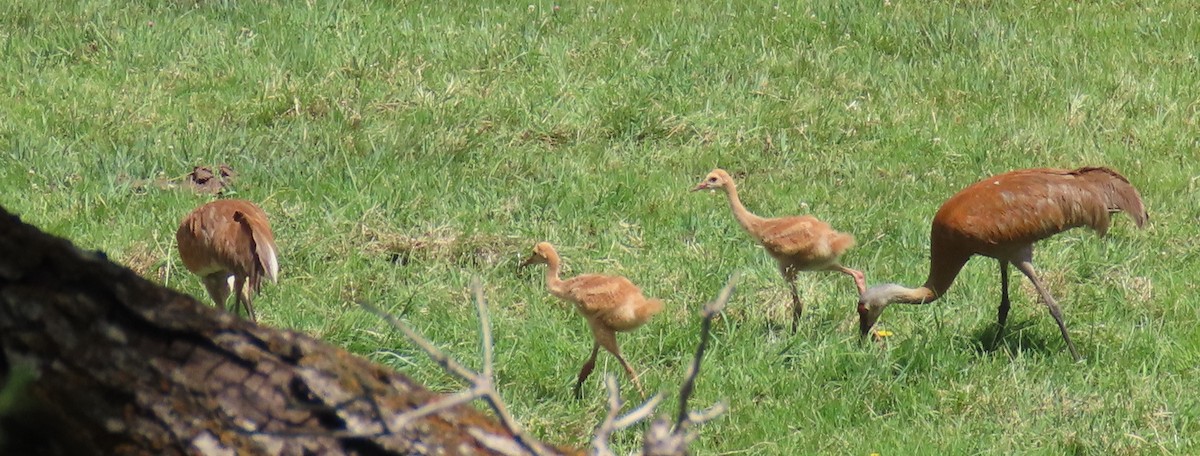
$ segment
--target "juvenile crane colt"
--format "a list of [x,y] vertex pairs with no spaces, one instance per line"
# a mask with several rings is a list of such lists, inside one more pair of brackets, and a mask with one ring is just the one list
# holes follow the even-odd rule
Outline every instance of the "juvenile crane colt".
[[639,327],[663,309],[662,300],[645,298],[640,289],[624,277],[598,274],[584,274],[565,280],[560,279],[561,260],[553,246],[546,242],[539,242],[534,248],[532,254],[519,266],[523,267],[533,264],[547,264],[545,279],[547,288],[553,296],[573,304],[578,312],[585,318],[592,333],[594,341],[590,356],[582,367],[574,388],[574,394],[577,400],[582,398],[581,386],[592,372],[600,347],[604,348],[616,357],[643,396],[644,391],[636,373],[622,355],[616,342],[615,332],[627,332]]
[[733,178],[724,170],[718,168],[713,170],[691,190],[719,189],[725,193],[734,217],[744,230],[776,260],[781,274],[789,284],[793,303],[792,312],[792,332],[796,333],[803,308],[795,283],[799,271],[832,271],[847,274],[853,278],[859,295],[865,290],[865,277],[862,272],[842,266],[839,259],[855,242],[854,236],[833,230],[828,223],[809,215],[774,218],[762,218],[748,211],[741,202]]

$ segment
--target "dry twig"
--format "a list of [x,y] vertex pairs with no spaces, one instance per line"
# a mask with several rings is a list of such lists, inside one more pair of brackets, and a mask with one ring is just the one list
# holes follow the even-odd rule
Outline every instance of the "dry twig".
[[[437,402],[430,403],[396,417],[387,424],[394,429],[402,428],[408,422],[475,399],[485,400],[509,432],[516,436],[524,448],[510,448],[504,453],[521,454],[528,452],[539,456],[552,453],[547,447],[526,433],[508,411],[493,383],[493,350],[490,323],[480,281],[476,277],[471,285],[480,317],[483,363],[482,372],[476,373],[465,367],[395,317],[367,303],[360,304],[399,330],[444,369],[470,383],[469,388]],[[727,283],[715,299],[702,308],[701,339],[680,390],[680,410],[673,427],[665,417],[654,421],[647,431],[643,444],[644,455],[688,455],[688,446],[697,437],[693,427],[713,419],[726,411],[726,405],[721,402],[702,412],[688,411],[688,404],[710,336],[712,320],[724,309],[734,289],[736,274]],[[623,405],[616,379],[612,374],[605,374],[605,382],[608,392],[608,408],[605,418],[595,431],[590,454],[597,456],[611,456],[615,454],[610,446],[611,436],[617,431],[630,427],[651,415],[662,399],[662,394],[656,394],[634,410],[618,418],[618,414]]]
[[702,412],[690,412],[687,405],[693,391],[695,380],[699,373],[700,364],[709,340],[712,320],[724,309],[733,291],[737,278],[735,273],[729,280],[715,299],[702,309],[701,339],[680,391],[680,408],[674,427],[670,427],[666,418],[661,418],[652,423],[646,434],[643,444],[643,454],[649,456],[687,455],[690,443],[697,437],[692,427],[711,420],[723,413],[727,408],[723,401]]
[[592,441],[591,456],[614,456],[615,454],[609,445],[613,432],[627,428],[649,416],[661,401],[662,397],[661,393],[656,394],[646,401],[636,409],[618,419],[617,415],[624,404],[620,397],[619,387],[615,376],[610,373],[605,375],[604,379],[608,393],[608,411],[605,418],[595,432]]
[[[727,410],[725,403],[719,403],[702,412],[689,412],[688,404],[710,336],[712,320],[724,309],[732,294],[737,277],[735,273],[727,282],[716,298],[702,309],[701,339],[680,389],[680,406],[678,415],[673,428],[664,417],[654,421],[646,433],[643,443],[643,455],[687,455],[690,443],[697,437],[692,427],[710,421]],[[610,456],[614,454],[609,445],[609,439],[614,432],[629,427],[650,415],[661,400],[661,394],[657,394],[638,408],[619,419],[615,418],[622,405],[615,380],[610,376],[605,376],[608,387],[609,407],[605,420],[598,427],[593,439],[591,455]]]
[[440,401],[428,403],[419,408],[396,417],[389,423],[392,428],[400,428],[410,421],[477,399],[482,399],[491,407],[507,430],[515,436],[524,448],[511,448],[505,453],[516,454],[532,453],[539,456],[553,454],[545,445],[530,436],[513,417],[508,411],[493,382],[493,351],[490,319],[483,294],[483,287],[477,276],[472,281],[471,287],[480,318],[483,365],[481,373],[476,373],[465,367],[397,318],[368,303],[359,303],[365,308],[386,321],[392,326],[399,330],[444,369],[459,377],[470,384],[469,388]]

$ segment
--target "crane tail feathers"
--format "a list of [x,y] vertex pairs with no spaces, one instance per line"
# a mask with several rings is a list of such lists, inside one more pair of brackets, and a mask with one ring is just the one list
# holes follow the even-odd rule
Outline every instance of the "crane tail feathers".
[[[1149,217],[1139,193],[1133,185],[1122,175],[1111,169],[1102,167],[1086,167],[1075,170],[1073,173],[1091,183],[1097,191],[1097,196],[1103,196],[1108,212],[1125,212],[1130,216],[1138,228],[1142,228],[1149,221]],[[1108,224],[1104,223],[1104,229]],[[1101,232],[1106,230],[1097,230]]]
[[245,214],[238,213],[233,216],[252,237],[255,260],[249,280],[252,288],[256,292],[260,289],[262,276],[265,275],[272,283],[276,283],[278,275],[277,249],[269,226],[266,221],[257,217],[250,217]]
[[255,240],[257,251],[262,267],[267,278],[273,283],[277,283],[278,271],[277,251],[274,242],[255,231]]

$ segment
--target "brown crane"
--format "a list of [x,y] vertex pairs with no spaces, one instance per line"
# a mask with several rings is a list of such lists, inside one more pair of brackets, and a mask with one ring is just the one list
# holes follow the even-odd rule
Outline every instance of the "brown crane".
[[250,320],[257,321],[252,304],[253,295],[259,292],[263,276],[274,283],[278,276],[277,247],[265,211],[249,201],[233,199],[222,199],[202,205],[184,217],[176,233],[180,258],[188,270],[200,277],[210,296],[218,307],[224,308],[230,294],[236,290],[236,305],[244,308]]
[[792,332],[796,331],[804,306],[799,298],[795,282],[799,271],[834,271],[852,276],[860,296],[865,290],[865,277],[862,272],[842,266],[839,259],[856,242],[852,235],[836,231],[827,223],[812,216],[794,216],[775,218],[762,218],[748,211],[741,203],[734,180],[726,171],[718,168],[713,170],[698,184],[691,191],[710,189],[720,189],[726,193],[734,217],[749,235],[756,241],[777,261],[780,272],[789,284],[793,303],[792,312]]
[[1086,167],[1073,170],[1049,169],[1016,170],[984,179],[960,191],[943,204],[932,221],[930,270],[926,282],[920,287],[913,289],[894,284],[877,285],[867,290],[859,299],[860,335],[867,336],[885,308],[892,303],[925,304],[935,301],[946,292],[971,256],[979,254],[999,261],[1002,296],[998,310],[998,341],[1003,333],[1010,305],[1008,289],[1009,265],[1013,264],[1030,280],[1053,316],[1072,355],[1076,360],[1080,358],[1069,336],[1059,307],[1038,278],[1032,265],[1033,247],[1036,242],[1072,228],[1086,226],[1103,236],[1110,227],[1110,212],[1126,212],[1140,229],[1149,219],[1138,192],[1125,177],[1110,169],[1101,167]]
[[547,264],[545,279],[548,290],[553,296],[573,304],[578,312],[585,318],[592,333],[594,341],[590,356],[580,370],[574,392],[576,399],[582,398],[581,386],[592,372],[600,347],[604,348],[616,357],[643,396],[644,390],[635,372],[620,352],[614,332],[626,332],[638,328],[664,308],[661,300],[645,298],[640,288],[624,277],[596,274],[584,274],[565,280],[560,279],[561,260],[553,246],[545,241],[536,244],[531,255],[521,263],[521,267],[533,264]]

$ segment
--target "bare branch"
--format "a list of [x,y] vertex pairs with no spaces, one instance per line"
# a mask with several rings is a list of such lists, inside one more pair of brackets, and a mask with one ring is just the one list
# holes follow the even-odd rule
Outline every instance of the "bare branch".
[[705,411],[697,413],[689,412],[687,404],[694,389],[695,381],[699,373],[701,362],[710,337],[712,320],[725,308],[733,292],[738,274],[733,274],[716,298],[702,309],[701,339],[680,391],[680,407],[676,421],[673,427],[663,418],[654,421],[646,433],[643,444],[643,454],[647,456],[668,456],[687,455],[689,446],[696,436],[692,427],[710,420],[724,412],[727,408],[723,403],[719,403]]
[[642,405],[625,415],[615,421],[614,425],[617,430],[627,428],[649,416],[662,400],[662,394],[656,394],[642,404]]
[[470,381],[474,378],[475,374],[435,347],[432,343],[410,328],[397,318],[373,305],[364,301],[359,301],[358,304],[370,312],[383,319],[393,327],[401,331],[410,340],[430,356],[439,366],[466,381]]
[[[480,320],[483,360],[482,373],[476,373],[465,367],[410,328],[397,318],[367,303],[360,304],[403,333],[442,367],[470,384],[468,389],[403,414],[391,421],[398,428],[413,420],[480,398],[488,403],[507,430],[525,447],[518,450],[538,455],[550,454],[547,447],[527,434],[508,411],[494,384],[494,353],[489,314],[479,278],[474,278],[471,287]],[[701,339],[680,389],[680,408],[673,427],[666,419],[655,420],[646,432],[643,448],[644,455],[686,455],[690,444],[697,436],[691,428],[715,418],[728,410],[723,402],[701,412],[689,412],[688,405],[710,337],[712,320],[725,308],[732,294],[737,277],[735,273],[714,299],[702,308]],[[591,454],[598,456],[614,456],[609,441],[613,433],[631,426],[649,417],[662,399],[662,394],[657,394],[629,413],[617,418],[623,404],[615,377],[606,374],[605,381],[608,391],[608,408],[605,418],[598,427],[593,438]],[[504,452],[512,452],[519,449],[503,448]]]
[[[483,288],[479,278],[472,278],[471,287],[480,320],[483,361],[482,373],[476,373],[463,366],[397,318],[368,303],[360,302],[363,307],[375,314],[403,333],[442,367],[470,384],[468,389],[447,397],[440,401],[428,403],[415,410],[405,413],[393,420],[395,426],[400,427],[412,420],[477,399],[482,399],[492,408],[503,425],[524,447],[519,453],[528,452],[539,456],[553,454],[545,445],[528,435],[510,413],[495,387],[493,379],[494,366],[492,337],[489,318],[483,293]],[[493,448],[508,453],[514,453],[515,448]]]
[[609,444],[612,434],[643,420],[650,415],[661,401],[661,394],[656,394],[636,409],[617,419],[617,415],[624,404],[620,397],[619,387],[615,375],[605,373],[604,378],[608,393],[608,409],[605,418],[595,432],[592,441],[592,448],[590,454],[594,456],[615,456]]
[[604,382],[607,388],[608,398],[608,409],[604,419],[601,424],[597,427],[592,440],[592,446],[590,454],[594,456],[614,456],[614,453],[609,446],[609,442],[613,433],[618,430],[615,426],[616,418],[624,402],[620,399],[619,387],[615,378],[610,372],[604,375]]
[[737,278],[736,272],[727,282],[714,300],[709,303],[702,309],[701,340],[680,390],[680,405],[675,426],[676,430],[686,425],[688,414],[687,403],[694,389],[695,380],[698,375],[703,355],[707,348],[711,330],[711,322],[726,306],[733,292]]
[[[712,320],[725,308],[732,294],[737,277],[734,273],[714,300],[704,306],[701,312],[701,339],[680,390],[680,411],[674,426],[664,418],[657,419],[651,424],[644,437],[642,454],[650,456],[667,455],[675,456],[688,454],[688,447],[697,435],[689,428],[713,419],[726,411],[728,407],[723,403],[719,403],[702,412],[688,412],[687,403],[694,389],[695,382],[710,336]],[[652,413],[662,398],[661,394],[657,394],[630,413],[617,420],[616,416],[622,405],[616,379],[611,375],[605,375],[605,382],[608,389],[608,410],[604,420],[598,427],[592,440],[591,456],[614,456],[609,442],[613,433],[626,428],[644,419]]]
[[719,402],[706,410],[699,412],[689,412],[687,420],[692,424],[701,424],[713,419],[727,411],[728,407],[724,402]]

